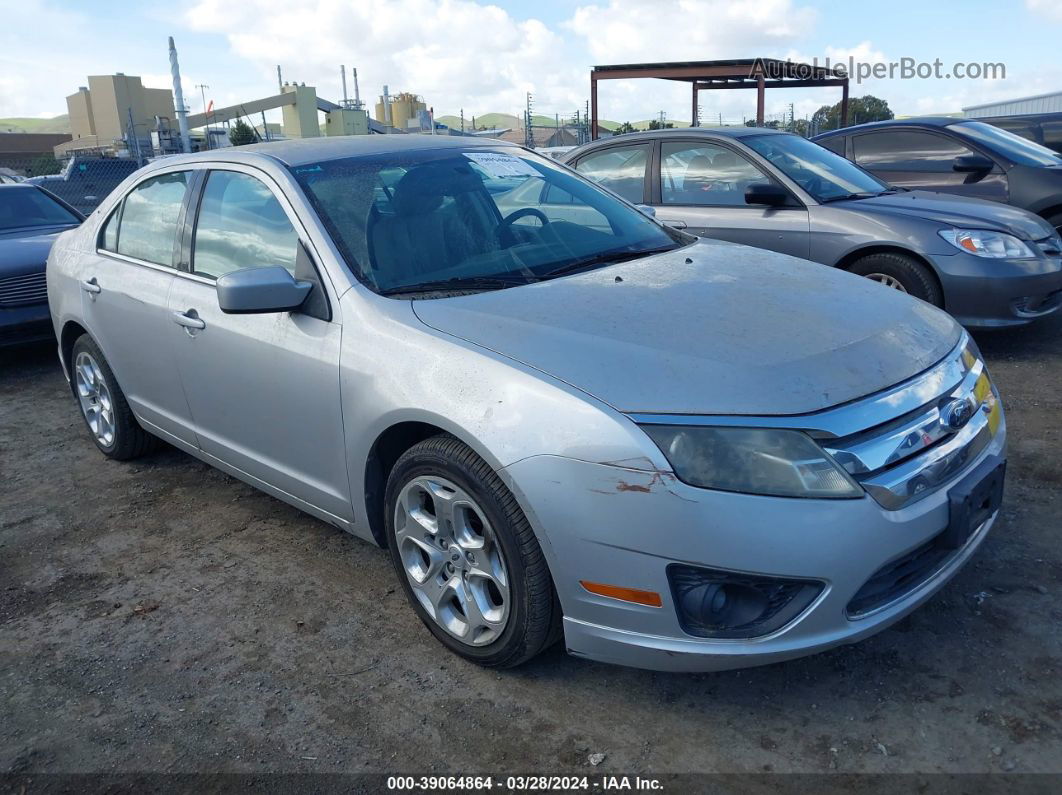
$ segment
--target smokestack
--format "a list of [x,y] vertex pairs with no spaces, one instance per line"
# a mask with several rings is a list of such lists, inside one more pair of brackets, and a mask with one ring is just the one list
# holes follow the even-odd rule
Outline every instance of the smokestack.
[[348,100],[347,89],[346,76],[345,65],[341,65],[342,93],[343,91],[343,103],[344,107],[348,107]]
[[390,127],[392,122],[390,103],[390,98],[388,92],[388,86],[384,84],[383,89],[383,95],[382,95],[384,111],[384,123]]
[[191,152],[190,138],[187,120],[187,111],[184,101],[177,53],[172,35],[168,40],[170,62],[176,113],[178,118],[179,132],[182,152],[187,153]]
[[355,67],[352,67],[352,72],[354,87],[354,105],[355,109],[362,109],[362,104],[360,98],[357,70]]
[[284,84],[282,81],[282,77],[281,66],[277,65],[278,89],[280,93],[283,93],[283,88]]

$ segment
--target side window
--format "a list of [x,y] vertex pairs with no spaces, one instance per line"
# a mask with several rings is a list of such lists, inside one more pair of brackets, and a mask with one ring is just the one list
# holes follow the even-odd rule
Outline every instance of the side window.
[[747,206],[744,197],[746,187],[751,184],[769,182],[769,178],[757,167],[740,155],[725,147],[709,143],[697,144],[678,141],[662,143],[661,151],[661,198],[663,204],[715,206]]
[[188,172],[174,172],[145,180],[126,196],[120,219],[120,233],[116,242],[116,249],[118,253],[160,265],[172,266],[174,246],[180,210],[184,200],[188,179]]
[[847,136],[836,136],[828,139],[816,142],[825,148],[843,157],[846,157],[846,146]]
[[193,272],[206,277],[217,278],[233,271],[254,267],[282,266],[294,274],[297,253],[298,237],[281,205],[267,186],[257,178],[242,173],[226,171],[210,171],[200,205],[193,246]]
[[118,229],[122,205],[120,202],[115,208],[105,223],[99,238],[99,247],[106,251],[117,252],[118,234]]
[[633,144],[624,146],[611,147],[603,151],[590,154],[579,160],[576,166],[577,171],[633,203],[642,203],[644,199],[644,179],[649,158],[650,144]]
[[870,133],[853,136],[854,159],[857,164],[869,170],[886,170],[931,173],[952,173],[952,162],[956,156],[974,154],[972,150],[952,138],[938,134],[914,130],[894,130],[886,132]]

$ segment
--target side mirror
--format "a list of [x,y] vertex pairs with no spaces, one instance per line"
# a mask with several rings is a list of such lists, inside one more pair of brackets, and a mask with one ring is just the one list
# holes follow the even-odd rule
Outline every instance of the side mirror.
[[971,154],[956,156],[953,161],[952,170],[959,173],[973,173],[990,171],[994,167],[994,162],[989,158],[979,154]]
[[786,190],[779,186],[771,183],[754,183],[746,187],[744,196],[746,204],[755,205],[764,205],[774,207],[784,206],[789,201],[789,196]]
[[645,215],[651,218],[656,218],[656,212],[655,208],[648,205],[640,204],[636,204],[636,208]]
[[225,314],[247,314],[291,311],[300,308],[313,288],[312,282],[296,281],[288,270],[279,266],[257,268],[253,267],[231,272],[219,278],[216,283],[219,306]]

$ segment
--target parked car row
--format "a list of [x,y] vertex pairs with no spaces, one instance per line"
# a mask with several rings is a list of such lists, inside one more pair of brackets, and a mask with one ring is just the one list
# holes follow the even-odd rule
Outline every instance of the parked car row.
[[[1002,405],[976,346],[956,320],[927,302],[806,258],[852,254],[869,275],[910,277],[896,262],[913,264],[974,321],[1026,321],[1008,309],[1020,243],[1036,267],[1018,292],[1034,296],[1059,268],[1043,241],[1054,230],[1018,209],[1002,208],[993,221],[978,202],[900,193],[815,144],[750,131],[743,136],[635,136],[571,153],[577,171],[511,144],[440,136],[374,136],[299,140],[170,158],[130,175],[83,225],[60,235],[47,261],[48,297],[62,366],[93,443],[110,459],[133,459],[161,439],[315,516],[388,550],[410,606],[441,644],[479,665],[519,665],[560,638],[576,656],[663,670],[717,670],[783,660],[864,638],[901,619],[945,584],[975,553],[997,517],[1003,491],[1006,429]],[[910,246],[902,253],[869,249],[874,234]],[[977,302],[963,290],[977,281],[1003,300]],[[760,247],[703,239],[672,227],[682,226]],[[615,195],[656,206],[664,225]],[[939,263],[961,260],[973,270],[954,276]]]
[[[1056,311],[1062,303],[1062,240],[1050,222],[1016,207],[890,184],[817,144],[791,133],[745,128],[661,130],[596,141],[567,153],[565,162],[634,204],[649,206],[663,222],[697,234],[794,255],[862,275],[946,309],[966,326],[1015,326]],[[564,197],[542,196],[543,202],[563,201]]]

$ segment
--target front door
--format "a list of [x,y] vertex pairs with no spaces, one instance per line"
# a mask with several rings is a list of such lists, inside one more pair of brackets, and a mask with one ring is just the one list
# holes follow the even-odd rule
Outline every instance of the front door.
[[178,365],[201,451],[281,491],[346,521],[352,519],[341,413],[339,365],[342,327],[337,319],[327,320],[300,312],[225,315],[219,307],[214,281],[227,273],[244,268],[281,265],[295,274],[299,247],[298,221],[290,207],[265,181],[269,178],[249,170],[210,170],[200,199],[192,246],[190,272],[177,275],[169,297],[170,323]]
[[768,249],[803,258],[809,257],[810,237],[808,212],[803,206],[783,207],[752,206],[745,202],[745,190],[751,184],[772,182],[771,178],[756,165],[733,149],[710,141],[666,140],[661,143],[657,218],[664,223],[679,226],[696,235]]
[[87,330],[104,353],[135,415],[154,433],[194,446],[195,436],[188,424],[188,407],[172,357],[173,346],[172,327],[167,306],[176,271],[175,249],[179,220],[191,173],[183,170],[149,178],[138,184],[112,212],[102,231],[94,252],[87,257],[80,271],[83,313]]
[[865,133],[852,136],[853,161],[888,184],[910,189],[921,189],[1002,202],[1008,201],[1008,186],[1006,174],[997,163],[989,172],[971,173],[956,172],[953,168],[955,157],[979,154],[952,135],[917,129],[901,129],[897,128]]

